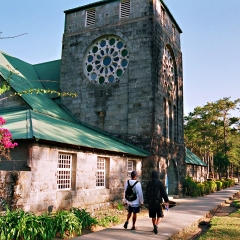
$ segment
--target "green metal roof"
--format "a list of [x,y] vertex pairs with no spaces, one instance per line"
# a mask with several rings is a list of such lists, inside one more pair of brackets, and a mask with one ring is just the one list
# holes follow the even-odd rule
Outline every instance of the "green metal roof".
[[[51,62],[37,65],[32,65],[14,57],[8,55],[4,53],[0,52],[0,72],[3,78],[6,79],[10,76],[10,83],[12,88],[17,92],[21,92],[24,90],[33,89],[47,89],[43,83],[44,81],[49,82],[49,86],[47,82],[46,86],[48,87],[52,86],[48,80],[51,80],[56,77],[60,77],[60,62]],[[34,93],[32,94],[23,94],[22,97],[31,109],[40,112],[59,118],[66,119],[71,121],[75,121],[73,117],[66,112],[55,102],[51,99],[52,95],[39,93],[39,94]],[[59,85],[59,79],[57,79],[58,83]],[[34,66],[37,68],[35,70]],[[57,90],[56,88],[52,90]]]
[[43,85],[46,89],[52,89],[58,91],[60,90],[60,86],[59,82],[60,80],[60,76],[61,60],[57,60],[53,61],[44,63],[38,64],[33,65],[34,68],[37,73],[37,74],[41,80],[45,80],[43,81],[41,81]]
[[186,158],[185,160],[186,164],[198,165],[199,166],[205,166],[206,168],[207,164],[205,163],[198,157],[187,148],[186,149]]
[[81,6],[71,9],[63,11],[65,12],[63,13],[69,13],[82,10],[84,9],[88,9],[92,8],[105,4],[112,2],[120,1],[118,0],[99,0],[101,1],[96,1],[96,2]]
[[141,156],[141,157],[149,155],[149,152],[125,142],[102,133],[102,132],[90,128],[82,124],[79,124],[56,118],[40,113],[28,109],[26,110],[4,111],[0,111],[0,115],[4,117],[7,122],[5,126],[7,128],[11,131],[14,140],[21,139],[37,139],[68,144],[109,151],[128,154],[133,155]]
[[[60,106],[60,99],[52,100],[50,95],[45,94],[24,94],[21,96],[25,101],[27,106],[13,109],[0,109],[0,116],[4,117],[7,121],[6,128],[8,128],[12,134],[14,140],[21,139],[37,139],[67,144],[116,152],[140,156],[148,156],[151,154],[144,150],[119,139],[112,137],[105,132],[97,129],[87,124],[81,123],[64,108]],[[40,64],[32,65],[21,60],[0,52],[0,73],[3,78],[6,79],[10,76],[10,84],[17,93],[30,88],[51,88],[58,89],[57,82],[59,85],[60,73],[60,61],[54,61]],[[43,85],[43,80],[50,80],[45,82]]]

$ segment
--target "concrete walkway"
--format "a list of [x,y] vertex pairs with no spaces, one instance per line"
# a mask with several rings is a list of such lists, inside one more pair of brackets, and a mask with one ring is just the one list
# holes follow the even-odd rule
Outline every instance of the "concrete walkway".
[[151,223],[151,219],[146,216],[142,217],[138,217],[136,225],[139,229],[136,231],[130,230],[131,222],[129,222],[129,229],[124,229],[122,224],[96,232],[74,238],[74,239],[87,240],[118,240],[122,239],[131,240],[143,240],[150,239],[166,240],[170,237],[197,223],[211,211],[216,208],[221,204],[231,197],[236,193],[240,191],[240,185],[235,185],[234,187],[228,188],[206,196],[202,197],[195,198],[173,199],[173,201],[179,204],[168,211],[164,211],[165,216],[161,222],[158,229],[158,234],[155,234],[152,232],[153,228]]

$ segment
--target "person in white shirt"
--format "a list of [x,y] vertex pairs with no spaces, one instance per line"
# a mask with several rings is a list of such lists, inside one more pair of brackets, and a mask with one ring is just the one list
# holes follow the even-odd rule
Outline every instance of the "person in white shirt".
[[144,200],[143,198],[142,187],[140,182],[137,182],[137,183],[133,188],[137,196],[137,199],[131,202],[126,199],[125,194],[126,188],[127,190],[128,182],[132,187],[136,181],[137,177],[137,173],[136,171],[132,171],[131,174],[131,179],[127,181],[124,187],[124,202],[127,207],[128,205],[128,210],[127,219],[125,223],[124,222],[124,227],[126,230],[130,219],[133,213],[132,222],[132,226],[131,230],[137,230],[136,226],[135,225],[137,218],[137,213],[141,212],[140,211],[140,206],[143,205]]

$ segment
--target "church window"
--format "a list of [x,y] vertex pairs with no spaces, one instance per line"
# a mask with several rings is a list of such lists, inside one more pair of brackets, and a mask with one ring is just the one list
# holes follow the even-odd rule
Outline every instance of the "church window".
[[174,121],[174,141],[176,142],[178,139],[178,128],[177,121],[178,123],[177,116],[177,108],[175,105],[173,111],[174,109],[173,123]]
[[120,4],[120,18],[126,18],[130,16],[130,0],[124,0],[126,1],[121,1]]
[[170,137],[170,108],[169,103],[166,102],[166,131],[167,135],[166,133],[166,138],[169,139]]
[[172,55],[169,49],[165,46],[163,55],[163,59],[162,64],[163,64],[162,68],[163,74],[164,86],[168,93],[173,94],[175,89],[175,85],[174,82],[175,76],[174,63]]
[[127,163],[127,170],[128,176],[131,176],[131,172],[135,170],[136,170],[136,161],[132,160],[128,160]]
[[163,100],[163,136],[166,137],[167,137],[167,102],[165,98]]
[[97,164],[96,181],[96,187],[102,187],[107,188],[109,183],[108,184],[109,174],[109,159],[101,157],[98,157],[97,160]]
[[89,47],[86,52],[84,58],[84,67],[83,65],[85,75],[90,81],[99,84],[106,84],[115,82],[119,80],[123,75],[127,68],[129,64],[129,52],[123,40],[115,35],[105,36],[95,40]]
[[96,10],[94,9],[90,9],[92,10],[87,10],[86,13],[86,26],[90,26],[95,24],[96,16]]
[[98,158],[97,161],[97,170],[96,185],[98,187],[104,187],[105,185],[105,159],[103,158]]
[[174,41],[176,37],[176,29],[174,25],[172,25],[172,40]]
[[169,100],[168,107],[168,138],[172,140],[173,132],[173,120],[172,105],[170,101]]
[[165,10],[162,6],[161,9],[161,22],[163,26],[165,24],[165,20],[166,16]]

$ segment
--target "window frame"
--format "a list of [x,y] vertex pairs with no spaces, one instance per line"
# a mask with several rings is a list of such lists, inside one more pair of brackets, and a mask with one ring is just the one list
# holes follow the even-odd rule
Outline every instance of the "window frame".
[[92,9],[86,10],[85,21],[85,27],[87,27],[94,26],[96,22],[96,9],[94,8]]
[[[73,158],[72,154],[63,153],[59,153],[58,155],[57,170],[57,190],[71,190],[72,188],[72,170]],[[64,155],[67,158],[63,158]],[[69,176],[69,178],[66,178],[66,176]],[[64,160],[66,160],[65,162],[64,164]],[[64,186],[68,186],[67,187],[63,187]],[[59,186],[63,186],[61,187]],[[67,167],[68,166],[70,167]]]
[[163,26],[165,25],[166,17],[166,12],[163,6],[161,6],[161,22]]
[[119,18],[121,19],[125,19],[130,17],[131,11],[131,1],[129,0],[122,0],[121,2],[120,0],[119,14]]
[[172,40],[175,41],[176,37],[176,28],[172,23]]
[[[131,176],[131,172],[134,171],[136,171],[136,160],[130,159],[128,160],[127,161],[127,176]],[[131,163],[131,170],[129,167],[129,163]]]
[[[106,188],[106,159],[103,157],[97,157],[97,161],[96,178],[96,188]],[[99,166],[103,163],[103,168],[99,168]],[[100,176],[102,175],[98,173],[103,173],[103,176]],[[100,162],[100,160],[102,161],[103,159],[103,161],[104,162]],[[100,184],[102,185],[99,185]]]

